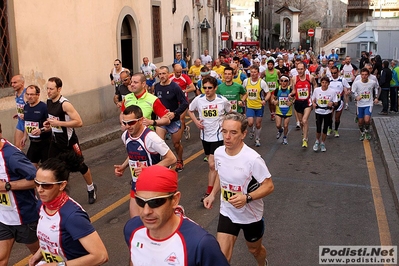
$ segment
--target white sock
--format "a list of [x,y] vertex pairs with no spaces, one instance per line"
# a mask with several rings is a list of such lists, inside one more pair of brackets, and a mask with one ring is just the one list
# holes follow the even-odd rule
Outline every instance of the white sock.
[[260,133],[262,128],[257,129],[259,128],[255,128],[255,137],[256,139],[260,139]]
[[94,190],[94,184],[93,183],[89,185],[87,185],[87,191],[91,191]]

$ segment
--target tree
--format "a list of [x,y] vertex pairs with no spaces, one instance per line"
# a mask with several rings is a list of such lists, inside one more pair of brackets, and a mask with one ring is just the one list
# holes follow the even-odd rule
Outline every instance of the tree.
[[308,19],[310,20],[307,20],[300,24],[299,29],[300,32],[304,32],[306,33],[310,28],[315,29],[315,28],[320,26],[320,22],[312,20],[313,19]]

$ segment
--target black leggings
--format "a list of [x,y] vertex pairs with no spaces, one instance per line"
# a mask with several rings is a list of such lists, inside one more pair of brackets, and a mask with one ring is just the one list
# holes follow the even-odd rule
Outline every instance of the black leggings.
[[[326,114],[321,114],[315,113],[316,123],[316,131],[317,133],[321,133],[322,126],[323,124],[323,133],[326,134],[329,126],[332,120],[332,113]],[[324,120],[324,125],[323,123]]]

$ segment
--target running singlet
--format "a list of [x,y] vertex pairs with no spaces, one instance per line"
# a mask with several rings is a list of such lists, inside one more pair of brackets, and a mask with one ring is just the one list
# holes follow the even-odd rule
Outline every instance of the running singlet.
[[157,240],[150,237],[147,229],[143,224],[139,217],[137,216],[128,221],[124,228],[124,236],[130,252],[130,258],[134,265],[147,266],[168,266],[172,265],[187,266],[199,265],[206,266],[225,266],[229,265],[218,244],[215,238],[198,225],[186,217],[182,217],[179,225],[175,232],[167,238],[161,240]]
[[75,259],[89,254],[82,245],[79,240],[79,239],[89,235],[95,231],[95,230],[91,223],[88,215],[78,203],[72,199],[70,197],[66,202],[56,213],[49,215],[41,205],[39,213],[40,217],[37,227],[37,235],[40,247],[44,260],[48,263],[60,262]]
[[300,80],[299,76],[296,76],[296,82],[295,86],[296,90],[296,94],[295,96],[297,101],[305,101],[310,99],[311,95],[311,86],[310,79],[309,75],[306,74],[306,78],[304,81]]
[[271,75],[268,69],[266,69],[265,74],[265,81],[267,84],[269,88],[269,91],[274,91],[279,86],[278,79],[278,73],[276,69],[273,69],[273,73]]
[[240,70],[238,70],[238,75],[232,78],[234,79],[232,81],[241,85],[242,85],[243,81],[248,77]]
[[173,82],[177,83],[184,93],[187,101],[188,99],[188,94],[186,91],[187,87],[192,84],[192,82],[189,76],[185,74],[181,74],[180,77],[177,78],[173,73],[169,78],[169,80],[173,81]]
[[[265,82],[261,79],[257,79],[259,80],[254,84],[252,84],[251,78],[248,78],[244,84],[247,91],[248,96],[247,99],[247,106],[248,108],[257,109],[261,109],[262,107],[262,100],[263,94],[261,94],[262,90],[262,86],[261,85],[262,81]],[[264,93],[268,93],[268,88],[266,92],[265,90]]]
[[285,116],[290,117],[288,116],[292,116],[292,104],[289,106],[288,107],[287,102],[289,102],[289,95],[291,92],[291,88],[289,87],[285,89],[283,89],[280,87],[274,91],[274,95],[277,99],[278,102],[276,106],[276,115]]
[[[20,225],[32,223],[38,220],[38,215],[36,206],[37,202],[34,189],[28,189],[24,190],[0,191],[0,222],[6,225]],[[7,182],[15,181],[23,179],[32,180],[36,177],[36,169],[21,151],[4,139],[0,139],[0,140],[4,145],[2,149],[0,149],[0,180]]]
[[337,96],[337,101],[341,101],[342,100],[344,91],[344,87],[347,88],[351,88],[345,78],[339,77],[338,79],[334,79],[330,78],[330,83],[329,88],[333,89],[336,92]]
[[18,121],[22,120],[24,112],[24,107],[26,103],[24,99],[25,94],[26,92],[26,88],[24,88],[22,92],[19,96],[15,95],[16,107],[18,117]]
[[[57,145],[65,146],[67,147],[72,145],[78,142],[78,139],[75,133],[74,128],[64,127],[60,127],[52,126],[52,131],[56,141]],[[56,120],[63,121],[70,121],[70,117],[66,114],[62,108],[62,104],[68,100],[64,97],[62,95],[58,101],[54,102],[50,99],[47,100],[47,104],[48,114],[49,118],[52,118]]]
[[[132,105],[136,105],[140,107],[143,113],[143,117],[147,118],[148,119],[152,119],[151,116],[153,112],[158,116],[161,117],[165,115],[168,111],[166,109],[162,104],[158,98],[154,95],[145,91],[138,99],[133,92],[126,95],[123,102],[122,111],[127,107]],[[158,100],[159,104],[155,105]]]

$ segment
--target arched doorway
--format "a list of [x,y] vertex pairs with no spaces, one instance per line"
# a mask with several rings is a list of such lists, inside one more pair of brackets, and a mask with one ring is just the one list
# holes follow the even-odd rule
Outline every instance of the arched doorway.
[[[187,55],[193,56],[192,45],[191,31],[190,26],[188,21],[186,21],[183,25],[182,43],[184,56],[185,59]],[[189,66],[191,66],[191,60],[187,63],[189,63]]]
[[122,62],[122,66],[128,69],[133,73],[138,72],[140,64],[140,60],[138,57],[139,53],[138,34],[137,25],[135,21],[137,20],[133,11],[130,7],[125,6],[121,11],[118,21],[117,28],[117,34],[118,54]]

